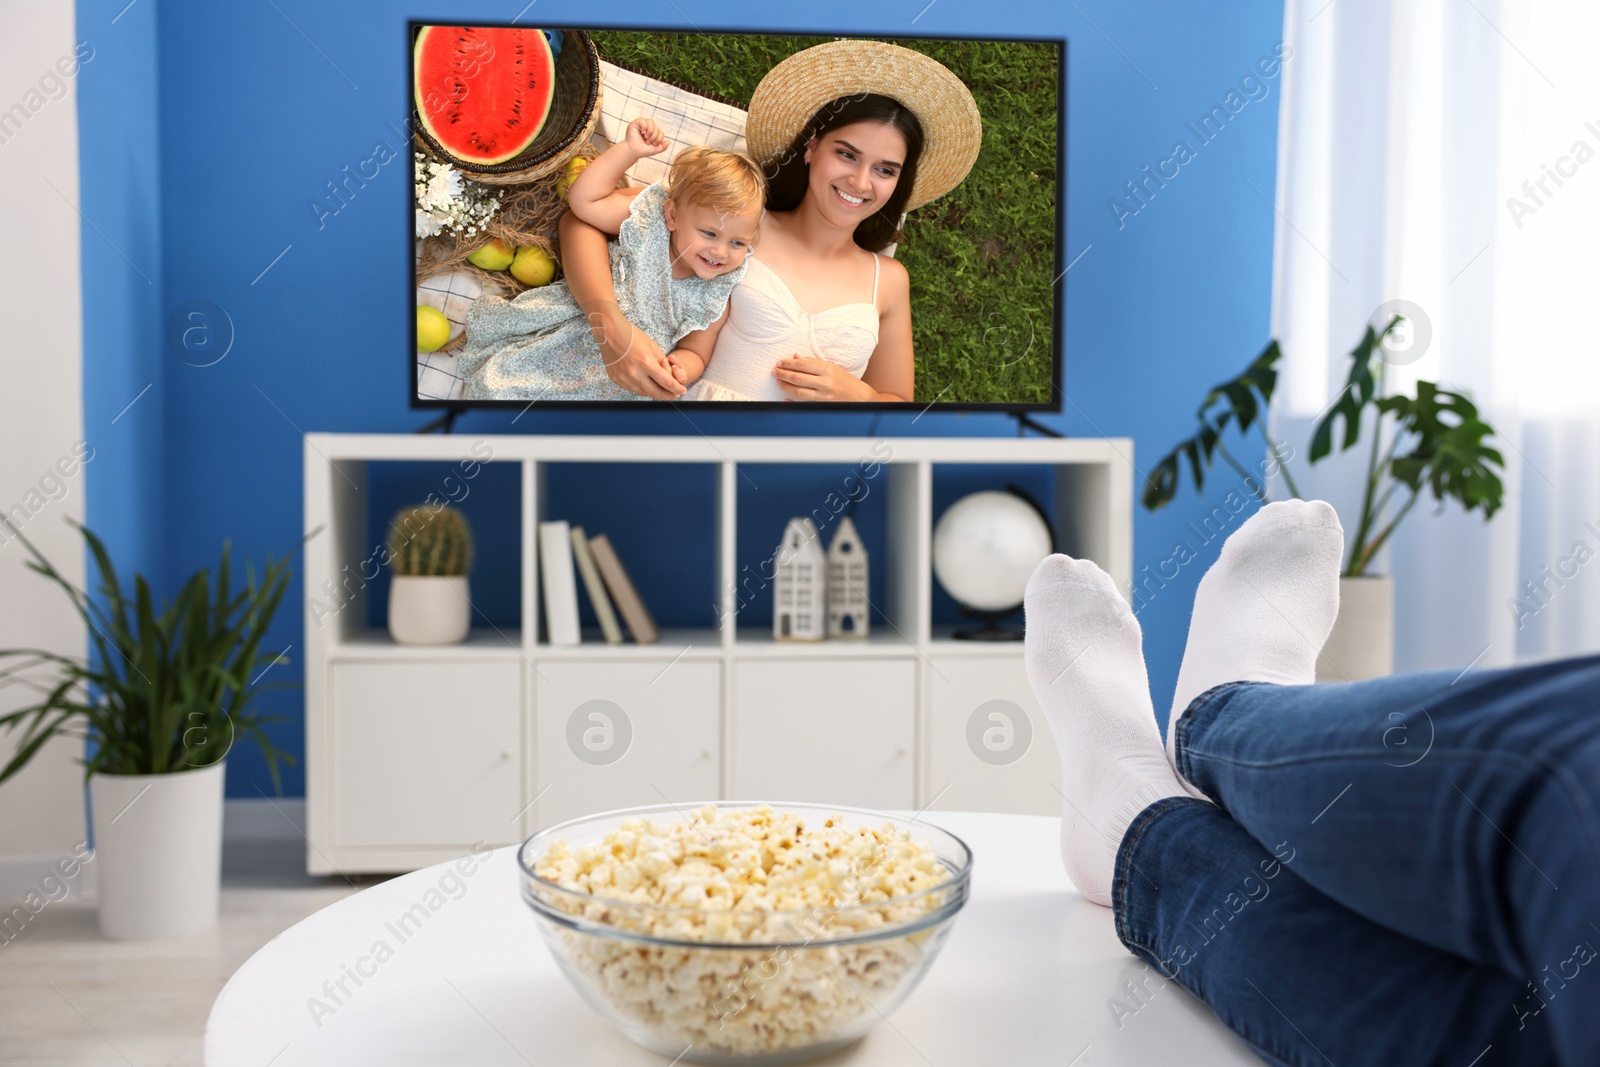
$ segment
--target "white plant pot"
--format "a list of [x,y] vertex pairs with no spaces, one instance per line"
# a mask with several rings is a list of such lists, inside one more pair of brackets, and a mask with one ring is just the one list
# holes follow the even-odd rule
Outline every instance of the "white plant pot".
[[104,937],[121,940],[151,940],[190,937],[216,926],[219,901],[225,761],[201,769],[154,775],[93,774],[89,782],[98,888],[100,929]]
[[1393,606],[1393,579],[1387,575],[1340,578],[1340,601],[1336,622],[1317,663],[1317,682],[1356,681],[1385,676],[1393,672],[1394,623]]
[[391,636],[397,643],[411,645],[437,645],[459,643],[469,635],[471,620],[470,588],[467,576],[418,576],[396,575],[392,577],[388,611],[388,625]]

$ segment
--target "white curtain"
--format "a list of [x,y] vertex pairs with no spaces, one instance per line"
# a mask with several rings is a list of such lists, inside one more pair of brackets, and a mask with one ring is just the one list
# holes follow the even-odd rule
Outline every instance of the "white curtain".
[[1396,580],[1396,669],[1481,667],[1600,650],[1600,166],[1600,4],[1595,0],[1287,0],[1285,38],[1294,50],[1283,66],[1272,331],[1285,351],[1273,418],[1300,455],[1294,467],[1302,494],[1334,501],[1348,533],[1355,525],[1366,450],[1360,447],[1309,472],[1304,462],[1309,428],[1343,388],[1351,350],[1367,324],[1385,324],[1395,300],[1422,312],[1386,368],[1390,391],[1409,391],[1420,377],[1473,396],[1505,456],[1505,505],[1492,521],[1420,501],[1374,568]]

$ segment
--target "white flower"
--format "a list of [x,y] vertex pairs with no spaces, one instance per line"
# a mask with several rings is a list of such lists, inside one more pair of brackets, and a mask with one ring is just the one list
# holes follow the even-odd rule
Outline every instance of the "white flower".
[[424,200],[431,208],[447,209],[451,203],[462,194],[462,182],[459,174],[450,165],[436,165],[433,176],[427,184],[427,190]]
[[430,160],[421,152],[415,154],[414,192],[416,205],[416,237],[423,238],[448,230],[463,236],[472,236],[478,232],[499,207],[501,192],[464,180],[451,164]]

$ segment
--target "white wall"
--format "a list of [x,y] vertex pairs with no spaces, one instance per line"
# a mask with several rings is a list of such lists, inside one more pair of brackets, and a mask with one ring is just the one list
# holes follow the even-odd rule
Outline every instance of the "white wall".
[[[5,244],[0,260],[0,333],[5,343],[0,359],[5,383],[0,392],[0,510],[25,523],[21,530],[72,580],[81,584],[85,568],[82,538],[63,520],[84,518],[83,474],[80,463],[65,463],[72,475],[62,478],[57,463],[73,456],[83,438],[80,246],[76,76],[63,77],[75,50],[73,3],[6,4],[0,11],[0,204],[4,204]],[[86,834],[79,743],[63,739],[38,752],[26,771],[0,787],[0,901],[17,901],[54,861],[69,855]],[[25,567],[25,547],[6,533],[0,542],[0,647],[34,646],[81,656],[86,646],[81,624],[63,596]],[[0,712],[23,706],[25,693],[0,690]],[[18,734],[0,734],[0,759],[10,760]]]

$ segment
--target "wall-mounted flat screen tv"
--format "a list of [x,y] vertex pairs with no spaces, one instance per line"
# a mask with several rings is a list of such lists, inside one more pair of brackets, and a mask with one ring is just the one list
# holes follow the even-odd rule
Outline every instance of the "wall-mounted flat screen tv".
[[414,407],[620,407],[651,402],[737,410],[841,407],[1056,412],[1063,398],[1065,40],[816,36],[489,24],[455,26],[410,24],[416,320],[409,400]]

